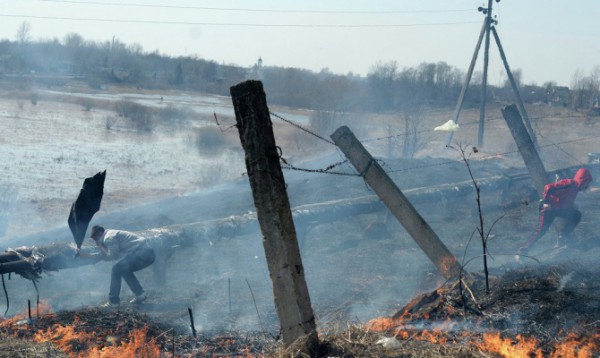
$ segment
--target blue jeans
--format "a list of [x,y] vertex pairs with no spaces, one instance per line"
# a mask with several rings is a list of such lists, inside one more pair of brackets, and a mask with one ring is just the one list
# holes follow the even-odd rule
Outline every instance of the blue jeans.
[[134,274],[134,272],[141,270],[151,265],[155,259],[155,254],[153,249],[149,248],[138,248],[124,257],[115,264],[112,269],[109,297],[109,302],[116,304],[120,302],[121,280],[123,278],[135,295],[141,295],[144,291],[138,280]]

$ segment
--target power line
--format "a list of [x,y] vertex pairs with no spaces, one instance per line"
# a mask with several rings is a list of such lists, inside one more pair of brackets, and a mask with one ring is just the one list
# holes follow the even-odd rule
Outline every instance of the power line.
[[270,24],[248,23],[227,23],[205,22],[166,21],[162,20],[144,20],[93,18],[66,17],[56,16],[42,16],[14,14],[0,14],[0,17],[25,18],[32,19],[60,20],[67,21],[107,22],[118,23],[158,24],[171,25],[191,25],[214,26],[229,26],[252,27],[277,27],[281,28],[285,27],[292,28],[385,28],[408,27],[443,26],[461,25],[479,23],[467,21],[463,22],[422,23],[404,24],[357,24],[353,25],[333,24]]
[[87,5],[118,6],[153,8],[182,9],[191,10],[231,11],[240,12],[258,12],[281,13],[332,14],[378,14],[382,15],[405,14],[430,13],[470,12],[474,9],[456,9],[434,10],[350,10],[306,10],[292,9],[284,10],[268,9],[238,8],[205,7],[195,6],[165,5],[157,5],[133,3],[118,3],[110,2],[88,1],[62,0],[38,0],[44,2],[65,3]]

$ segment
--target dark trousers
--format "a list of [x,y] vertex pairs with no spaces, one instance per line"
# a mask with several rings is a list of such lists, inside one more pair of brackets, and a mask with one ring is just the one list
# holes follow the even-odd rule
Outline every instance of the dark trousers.
[[112,269],[109,297],[109,301],[112,303],[119,303],[120,301],[121,282],[123,278],[135,295],[141,295],[144,291],[138,280],[133,273],[147,267],[153,263],[155,259],[155,254],[153,249],[149,248],[138,248],[124,257],[115,264]]
[[561,236],[566,237],[571,233],[580,221],[582,215],[580,211],[574,208],[569,208],[555,209],[548,208],[540,210],[538,227],[530,237],[526,244],[521,248],[525,251],[528,251],[533,244],[546,233],[555,218],[559,217],[565,220],[564,226],[561,231]]

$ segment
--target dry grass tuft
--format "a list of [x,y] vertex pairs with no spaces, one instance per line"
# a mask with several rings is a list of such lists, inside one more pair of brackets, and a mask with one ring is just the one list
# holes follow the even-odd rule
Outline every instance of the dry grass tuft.
[[52,344],[47,342],[45,343],[34,343],[9,336],[3,335],[0,338],[0,358],[46,358],[51,357],[56,358],[69,357],[64,353],[62,352]]

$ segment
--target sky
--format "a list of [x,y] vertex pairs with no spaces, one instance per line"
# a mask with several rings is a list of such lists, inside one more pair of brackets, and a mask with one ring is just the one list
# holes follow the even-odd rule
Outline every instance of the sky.
[[[466,72],[471,61],[484,18],[478,7],[488,5],[486,0],[361,0],[278,0],[49,0],[0,0],[0,39],[16,40],[17,29],[24,22],[29,23],[31,40],[64,39],[68,33],[79,33],[85,40],[105,42],[114,38],[126,44],[140,44],[145,52],[155,52],[171,56],[193,56],[226,64],[250,67],[261,57],[264,66],[295,67],[319,72],[324,69],[340,74],[367,75],[375,64],[395,61],[400,69],[415,66],[423,62],[444,62]],[[497,29],[511,70],[516,73],[520,70],[523,83],[541,85],[550,81],[569,86],[576,72],[587,76],[600,65],[600,42],[598,38],[597,18],[600,13],[600,0],[563,1],[557,0],[493,0],[493,13],[498,22]],[[494,85],[504,83],[506,75],[498,49],[492,37],[489,55],[489,82]],[[483,72],[483,45],[477,57],[475,71]]]

